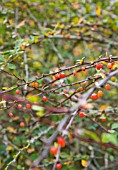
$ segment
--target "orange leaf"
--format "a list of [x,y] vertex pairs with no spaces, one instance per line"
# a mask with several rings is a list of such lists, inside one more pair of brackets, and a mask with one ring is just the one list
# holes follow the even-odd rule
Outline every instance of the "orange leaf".
[[29,153],[31,153],[35,151],[35,149],[34,148],[30,148],[26,151]]

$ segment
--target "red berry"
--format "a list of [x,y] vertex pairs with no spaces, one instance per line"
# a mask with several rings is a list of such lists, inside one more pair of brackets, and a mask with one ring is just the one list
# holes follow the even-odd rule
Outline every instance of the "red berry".
[[18,104],[18,108],[21,109],[24,107],[20,104]]
[[84,81],[83,84],[85,87],[87,85],[87,81]]
[[79,112],[79,117],[84,118],[85,117],[85,113],[83,112]]
[[62,137],[58,137],[57,142],[59,146],[64,147],[65,147],[65,139]]
[[93,100],[97,100],[98,98],[98,94],[94,93],[91,95],[91,99]]
[[74,76],[78,75],[77,74],[76,70],[74,70],[73,73]]
[[52,83],[52,87],[55,87],[57,85],[54,83]]
[[25,126],[24,122],[20,122],[20,127],[24,127]]
[[106,117],[105,117],[101,118],[102,123],[103,122],[106,122],[107,118],[106,120]]
[[79,91],[83,91],[84,90],[83,87],[79,87]]
[[114,62],[110,63],[112,64],[113,67],[115,63]]
[[87,69],[84,67],[82,67],[81,70],[84,71]]
[[95,25],[92,27],[96,30],[97,29],[97,25]]
[[68,39],[70,39],[70,33],[68,33],[65,37]]
[[103,68],[103,64],[100,63],[100,68]]
[[60,78],[65,78],[66,76],[66,74],[65,73],[61,73],[60,76]]
[[17,89],[15,93],[18,95],[19,93],[20,95],[20,91]]
[[107,68],[111,69],[113,65],[111,64],[113,63],[108,63],[107,66]]
[[48,100],[46,96],[43,96],[42,99],[45,103],[47,100]]
[[56,165],[56,169],[61,169],[62,168],[62,164],[61,163],[57,163]]
[[54,146],[51,146],[50,148],[50,152],[52,155],[56,155],[58,151],[58,148]]
[[9,115],[10,117],[14,117],[13,113],[10,112]]
[[60,74],[56,74],[55,76],[55,80],[61,79],[60,78]]
[[99,70],[102,68],[103,68],[103,64],[100,63],[96,65],[96,69]]
[[106,84],[105,88],[107,89],[105,90],[110,90],[111,86],[108,84]]
[[102,90],[99,90],[98,93],[98,97],[102,97],[103,95],[103,94]]
[[63,93],[66,94],[67,92],[67,90],[65,89],[63,89]]
[[31,108],[31,104],[27,103],[29,104],[26,104],[26,108],[29,109]]

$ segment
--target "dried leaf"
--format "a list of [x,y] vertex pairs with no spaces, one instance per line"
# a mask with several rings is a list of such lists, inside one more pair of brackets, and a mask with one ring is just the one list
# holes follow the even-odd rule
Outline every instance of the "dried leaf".
[[17,28],[19,28],[25,25],[26,20],[24,20],[20,22],[16,27]]

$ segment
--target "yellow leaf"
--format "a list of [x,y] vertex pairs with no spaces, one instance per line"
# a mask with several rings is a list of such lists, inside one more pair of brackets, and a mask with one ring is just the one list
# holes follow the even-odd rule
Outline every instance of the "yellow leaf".
[[30,121],[30,117],[25,117],[26,124],[27,123]]
[[13,120],[15,120],[15,121],[20,119],[20,117],[19,116],[15,116],[14,118],[13,116]]
[[72,139],[72,136],[69,132],[68,137],[70,139]]
[[32,20],[29,21],[30,25],[30,26],[35,27],[35,22]]
[[1,46],[4,42],[3,39],[0,39],[0,44]]
[[103,111],[110,106],[108,105],[110,104],[104,104],[106,105],[102,105],[99,110],[102,111]]
[[2,90],[8,90],[10,88],[6,87],[2,87]]
[[100,62],[105,65],[109,64],[108,63],[104,61]]
[[97,76],[101,76],[103,78],[107,77],[106,76],[104,73],[100,72],[94,75]]
[[43,110],[39,111],[35,114],[40,117],[41,116],[45,113],[44,112]]
[[81,30],[84,32],[86,29],[84,26]]
[[29,94],[27,97],[27,99],[31,102],[38,102],[39,100],[39,96]]
[[6,147],[7,152],[8,151],[13,150],[13,147],[9,145]]
[[80,18],[78,24],[80,24],[84,19],[85,18]]
[[101,12],[101,11],[100,7],[96,7],[96,9],[95,10],[97,15],[100,16]]
[[7,127],[7,130],[12,133],[17,133],[17,130],[12,127]]
[[60,28],[63,29],[65,25],[63,23],[62,25],[61,23]]
[[33,63],[33,68],[35,68],[39,69],[42,65],[40,62],[36,61],[34,62]]
[[68,161],[64,162],[64,165],[70,165],[71,163],[71,161]]
[[88,44],[88,48],[91,49],[93,46],[93,44]]
[[81,163],[83,167],[88,167],[89,164],[88,163],[86,160],[81,160]]
[[78,17],[77,17],[73,18],[74,25],[75,24],[79,23],[78,22]]
[[14,24],[14,20],[10,19],[9,21],[10,25],[13,25]]

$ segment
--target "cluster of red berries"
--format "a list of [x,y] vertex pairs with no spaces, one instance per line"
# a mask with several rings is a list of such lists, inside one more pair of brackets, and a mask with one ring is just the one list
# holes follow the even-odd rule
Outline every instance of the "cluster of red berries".
[[[27,109],[31,109],[31,107],[32,107],[30,103],[27,103],[26,106]],[[22,104],[18,104],[18,109],[22,109],[23,108]]]
[[64,73],[59,73],[61,74],[57,74],[53,77],[55,77],[55,80],[59,80],[59,79],[67,77],[66,76],[66,74]]
[[[20,127],[24,127],[25,125],[25,123],[24,122],[20,122]],[[9,117],[13,118],[14,116],[14,115],[11,111],[9,114]]]
[[[58,136],[57,143],[60,147],[65,147],[66,143],[65,144],[65,140],[61,135],[59,138]],[[58,152],[58,147],[54,146],[51,146],[50,149],[50,153],[55,156]]]
[[[65,144],[65,140],[61,135],[59,138],[58,136],[57,142],[58,146],[63,147],[65,147],[66,143]],[[55,157],[57,155],[58,151],[58,147],[54,146],[51,146],[50,149],[50,154],[54,155]],[[61,163],[57,163],[56,165],[56,169],[61,169],[62,168],[62,164]]]
[[[92,101],[93,100],[97,100],[98,98],[103,96],[103,94],[102,90],[99,90],[98,93],[93,93],[91,96]],[[106,90],[110,90],[111,88],[110,84],[106,84],[105,87]]]
[[[103,64],[102,63],[98,63],[96,66],[96,69],[99,70],[103,68]],[[113,62],[111,63],[107,63],[107,67],[108,69],[112,69],[112,68],[114,64]]]

